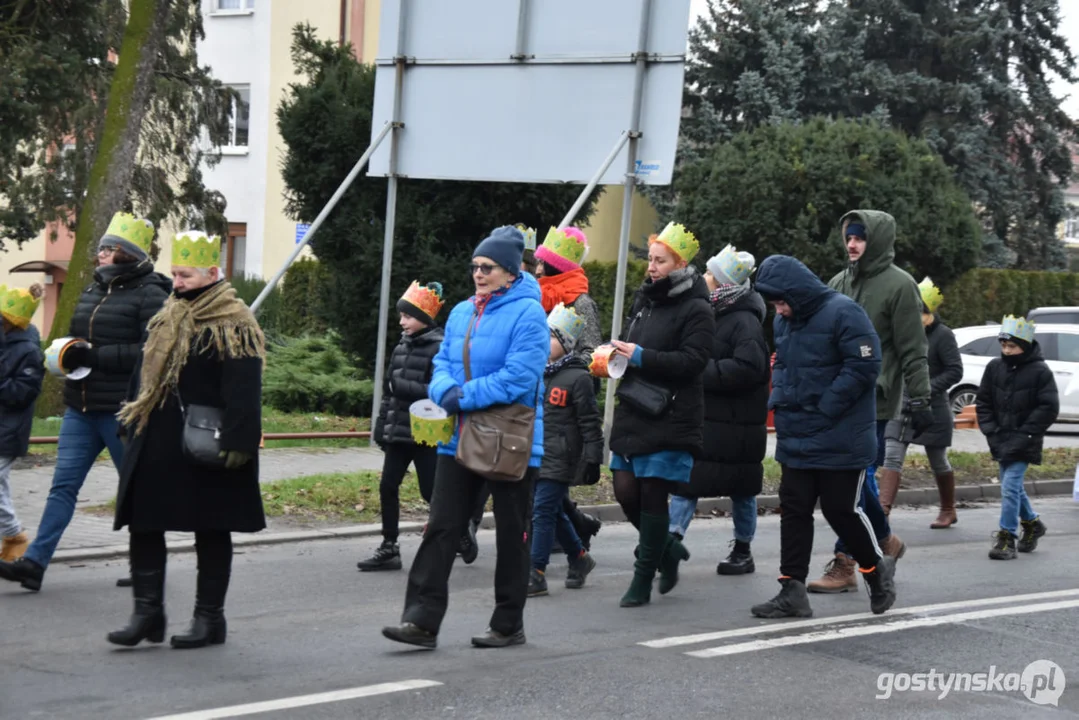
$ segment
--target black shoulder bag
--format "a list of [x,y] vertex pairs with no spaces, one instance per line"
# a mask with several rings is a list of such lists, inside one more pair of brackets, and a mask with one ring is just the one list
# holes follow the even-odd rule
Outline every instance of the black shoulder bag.
[[224,424],[224,409],[201,405],[185,405],[177,390],[176,395],[184,421],[182,436],[183,453],[187,459],[196,464],[220,468],[224,468],[226,459],[220,456],[223,451],[221,443],[221,430]]
[[[634,369],[627,373],[625,377],[620,381],[616,391],[616,397],[621,401],[640,412],[651,417],[661,417],[667,412],[675,397],[676,393],[670,389],[658,384],[647,381],[642,378],[639,370]],[[628,340],[637,321],[641,316],[643,309],[635,316],[625,336]]]

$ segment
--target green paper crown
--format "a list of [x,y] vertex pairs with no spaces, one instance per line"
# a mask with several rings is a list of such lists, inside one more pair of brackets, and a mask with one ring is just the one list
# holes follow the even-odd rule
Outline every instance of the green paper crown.
[[696,256],[700,249],[700,245],[693,233],[689,232],[682,224],[670,222],[658,236],[655,241],[667,245],[679,258],[688,263]]
[[29,289],[13,288],[6,290],[0,300],[0,315],[14,326],[24,329],[28,326],[41,301],[41,296],[35,297]]
[[172,266],[203,268],[219,267],[221,252],[221,238],[217,236],[209,236],[203,231],[192,230],[177,234],[174,238],[172,244]]
[[1027,342],[1033,342],[1036,324],[1021,317],[1017,317],[1010,315],[1003,318],[1000,335],[1006,335],[1023,340]]
[[541,247],[536,249],[536,258],[550,263],[563,272],[566,272],[580,266],[587,254],[587,245],[582,239],[584,234],[574,228],[572,232],[568,232],[564,229],[550,227]]
[[106,231],[106,236],[110,236],[127,241],[138,247],[148,254],[150,251],[154,235],[154,226],[148,220],[137,218],[133,215],[125,213],[115,213]]
[[928,309],[930,313],[935,313],[943,301],[943,296],[941,292],[927,275],[918,286],[921,297],[924,304]]

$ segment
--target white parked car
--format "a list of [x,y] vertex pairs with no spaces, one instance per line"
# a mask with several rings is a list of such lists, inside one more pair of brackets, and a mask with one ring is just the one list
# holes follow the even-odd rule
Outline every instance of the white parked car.
[[[1079,422],[1079,324],[1037,324],[1035,335],[1047,364],[1053,372],[1060,396],[1059,422]],[[975,404],[976,393],[984,371],[990,360],[1001,355],[998,337],[1000,324],[954,328],[955,335],[964,367],[964,374],[961,380],[949,390],[949,399],[954,413],[958,414],[965,406]],[[1076,381],[1075,391],[1067,393],[1075,377]]]

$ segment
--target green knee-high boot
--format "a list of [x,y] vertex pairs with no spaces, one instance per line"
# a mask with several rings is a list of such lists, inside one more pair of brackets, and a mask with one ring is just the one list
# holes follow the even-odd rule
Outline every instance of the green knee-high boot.
[[676,535],[670,534],[667,539],[659,566],[660,577],[659,584],[659,594],[666,594],[673,590],[679,580],[678,575],[679,563],[690,558],[689,552]]
[[620,607],[637,607],[650,602],[652,584],[668,538],[669,514],[655,515],[642,512],[640,518],[639,541],[639,556],[634,565],[634,575],[630,587],[620,601]]

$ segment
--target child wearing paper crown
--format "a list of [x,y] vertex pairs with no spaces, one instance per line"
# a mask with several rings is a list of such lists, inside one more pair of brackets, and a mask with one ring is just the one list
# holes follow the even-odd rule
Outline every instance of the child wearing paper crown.
[[3,332],[0,336],[0,538],[0,559],[11,562],[22,556],[29,543],[28,535],[23,531],[14,509],[9,481],[10,471],[15,460],[27,453],[36,399],[40,393],[44,374],[44,356],[40,346],[40,334],[30,321],[39,304],[44,293],[43,287],[37,283],[26,290],[5,288],[0,294],[0,312]]
[[434,357],[438,352],[444,336],[443,330],[434,323],[443,304],[441,284],[434,282],[422,286],[415,280],[397,303],[402,331],[401,340],[392,352],[381,406],[374,430],[374,438],[385,454],[379,491],[381,506],[383,541],[371,557],[357,563],[360,571],[398,570],[402,568],[398,542],[399,520],[399,489],[410,463],[415,465],[421,496],[430,503],[437,460],[437,447],[420,444],[414,440],[411,429],[410,408],[414,402],[427,398]]
[[999,463],[1002,500],[1000,526],[989,554],[990,559],[1008,560],[1017,558],[1017,552],[1032,553],[1047,528],[1032,507],[1024,487],[1025,474],[1029,464],[1041,464],[1044,434],[1056,420],[1059,409],[1059,397],[1053,374],[1043,358],[1040,346],[1035,337],[1035,324],[1021,317],[1008,316],[1003,319],[1000,333],[1001,357],[993,359],[985,369],[976,400],[977,417],[980,429],[986,436],[994,459]]
[[547,595],[546,573],[553,541],[557,538],[567,557],[568,568],[565,586],[572,589],[584,587],[585,579],[595,566],[595,561],[584,548],[572,522],[563,509],[563,502],[572,484],[594,484],[598,482],[604,442],[601,419],[592,382],[585,363],[573,353],[584,329],[584,320],[561,303],[552,310],[547,321],[551,336],[549,361],[544,374],[545,398],[544,453],[535,490],[533,509],[532,568],[529,580],[528,597]]

